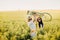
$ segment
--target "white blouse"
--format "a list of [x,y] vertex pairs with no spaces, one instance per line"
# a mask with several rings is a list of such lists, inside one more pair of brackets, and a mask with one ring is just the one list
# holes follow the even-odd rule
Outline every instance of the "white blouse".
[[36,30],[36,27],[33,21],[31,20],[32,21],[28,22],[28,26],[29,26],[31,30]]

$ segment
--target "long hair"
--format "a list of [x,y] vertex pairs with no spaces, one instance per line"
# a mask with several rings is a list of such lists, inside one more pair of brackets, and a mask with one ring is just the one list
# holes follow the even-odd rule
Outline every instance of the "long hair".
[[28,18],[28,22],[32,20],[32,18]]
[[38,17],[37,19],[38,23],[40,19],[42,22],[42,18],[40,17]]

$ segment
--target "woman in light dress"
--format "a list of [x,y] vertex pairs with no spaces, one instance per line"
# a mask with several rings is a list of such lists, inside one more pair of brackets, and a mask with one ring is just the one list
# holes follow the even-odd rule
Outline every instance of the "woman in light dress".
[[30,16],[28,18],[28,26],[30,27],[31,33],[30,32],[31,37],[35,37],[36,35],[36,24],[35,26],[34,22]]

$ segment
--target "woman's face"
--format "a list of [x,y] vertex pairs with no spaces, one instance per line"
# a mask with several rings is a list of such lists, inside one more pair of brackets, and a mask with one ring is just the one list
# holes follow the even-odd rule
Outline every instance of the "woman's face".
[[34,14],[33,16],[38,16],[38,14]]

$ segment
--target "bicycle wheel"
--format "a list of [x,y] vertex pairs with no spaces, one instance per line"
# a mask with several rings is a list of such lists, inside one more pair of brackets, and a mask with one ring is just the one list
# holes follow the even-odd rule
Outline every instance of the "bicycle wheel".
[[43,12],[45,13],[41,13],[43,14],[42,19],[45,21],[51,21],[52,19],[52,18],[51,14],[47,13]]

